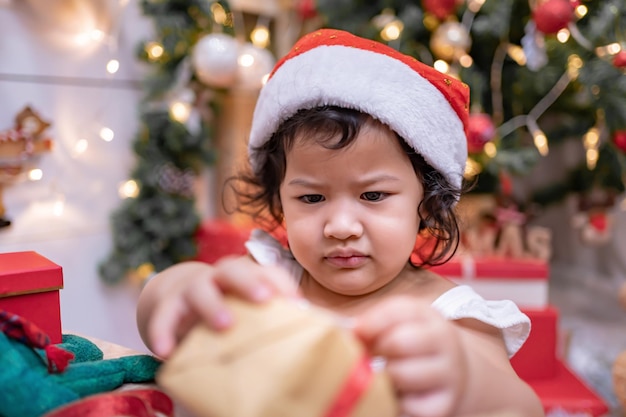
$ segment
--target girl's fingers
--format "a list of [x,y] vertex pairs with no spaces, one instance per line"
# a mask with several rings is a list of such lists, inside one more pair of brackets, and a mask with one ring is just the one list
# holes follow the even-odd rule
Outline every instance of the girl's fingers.
[[394,382],[395,389],[400,393],[419,393],[423,392],[444,386],[449,378],[448,372],[449,370],[445,365],[441,357],[429,357],[400,359],[392,360],[388,361],[385,370]]
[[228,327],[232,322],[232,318],[225,304],[221,293],[209,277],[195,277],[182,291],[172,293],[170,297],[164,297],[161,303],[156,306],[152,314],[148,328],[149,336],[152,342],[152,349],[159,356],[167,357],[178,341],[178,337],[191,327],[191,325],[200,320],[206,323],[217,330]]
[[442,333],[441,329],[437,328],[429,323],[423,323],[417,324],[410,322],[401,322],[387,329],[382,337],[372,341],[369,346],[373,354],[382,355],[388,358],[398,358],[418,356],[428,356],[435,355],[439,349],[439,342],[440,338],[437,333]]
[[148,326],[148,332],[153,351],[160,356],[167,357],[180,338],[199,320],[216,330],[221,330],[230,326],[234,321],[223,296],[229,294],[254,302],[265,302],[274,296],[297,297],[298,291],[294,280],[283,269],[261,266],[249,258],[235,258],[221,260],[208,274],[205,270],[191,271],[192,275],[180,288],[173,288],[171,294],[164,294],[160,303],[156,305]]
[[355,328],[355,332],[366,344],[370,344],[380,340],[382,335],[394,329],[399,325],[410,322],[417,326],[424,325],[431,321],[443,321],[442,316],[429,305],[409,297],[391,297],[381,302],[373,307],[357,318]]
[[454,411],[454,401],[452,401],[453,395],[451,392],[438,390],[434,390],[429,392],[417,394],[411,394],[402,396],[399,401],[400,414],[404,417],[443,417],[452,415]]
[[225,259],[217,264],[214,278],[216,283],[223,292],[237,295],[250,301],[260,302],[265,301],[274,296],[296,297],[298,293],[297,287],[293,278],[288,275],[285,271],[277,267],[273,267],[261,266],[251,259],[238,259]]

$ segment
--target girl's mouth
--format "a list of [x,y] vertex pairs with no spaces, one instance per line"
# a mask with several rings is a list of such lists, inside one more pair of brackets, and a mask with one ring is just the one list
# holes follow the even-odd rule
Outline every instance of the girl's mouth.
[[363,265],[367,261],[368,257],[364,255],[354,254],[355,255],[341,256],[329,256],[325,258],[327,262],[336,267],[341,268],[357,268]]

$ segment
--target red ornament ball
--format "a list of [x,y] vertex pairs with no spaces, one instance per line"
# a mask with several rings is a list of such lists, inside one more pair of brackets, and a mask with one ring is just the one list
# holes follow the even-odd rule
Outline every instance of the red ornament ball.
[[616,68],[625,69],[626,69],[626,50],[621,50],[620,52],[616,54],[613,58],[613,64]]
[[488,114],[482,113],[475,113],[470,115],[468,123],[467,142],[468,148],[468,152],[473,153],[479,153],[483,151],[484,145],[495,138],[496,130],[491,118]]
[[574,17],[574,8],[572,4],[569,0],[547,0],[534,9],[533,14],[533,19],[538,30],[545,34],[555,34],[560,30],[567,27]]
[[440,20],[444,20],[455,12],[457,5],[457,0],[422,0],[422,5],[425,11],[435,16]]
[[613,142],[615,146],[619,149],[624,152],[626,152],[626,130],[619,130],[621,131],[616,131],[613,136]]
[[300,0],[297,5],[297,12],[302,20],[308,20],[313,18],[317,16],[317,11],[316,7],[315,0]]

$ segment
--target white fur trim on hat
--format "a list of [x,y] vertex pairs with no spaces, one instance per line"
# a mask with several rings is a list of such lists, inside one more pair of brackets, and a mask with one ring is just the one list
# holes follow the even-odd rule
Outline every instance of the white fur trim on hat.
[[376,51],[342,45],[320,45],[285,60],[279,65],[260,93],[254,113],[249,142],[249,152],[252,168],[256,171],[262,166],[254,150],[268,141],[280,124],[300,110],[326,105],[333,105],[355,109],[368,114],[386,124],[398,134],[430,164],[444,175],[450,183],[457,187],[461,185],[467,157],[467,146],[464,124],[444,94],[428,80],[404,62]]

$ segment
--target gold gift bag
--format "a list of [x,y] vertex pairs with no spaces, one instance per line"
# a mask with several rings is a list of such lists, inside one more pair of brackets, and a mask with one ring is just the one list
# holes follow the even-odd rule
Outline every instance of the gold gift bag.
[[397,417],[397,404],[391,385],[384,372],[371,369],[369,360],[362,346],[350,332],[338,325],[337,319],[329,313],[314,307],[303,307],[292,301],[278,299],[259,305],[229,298],[228,303],[235,317],[235,325],[225,332],[214,332],[202,325],[195,326],[161,368],[157,376],[157,383],[177,402],[198,417]]

